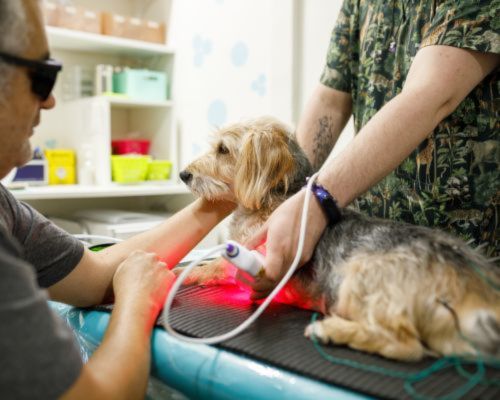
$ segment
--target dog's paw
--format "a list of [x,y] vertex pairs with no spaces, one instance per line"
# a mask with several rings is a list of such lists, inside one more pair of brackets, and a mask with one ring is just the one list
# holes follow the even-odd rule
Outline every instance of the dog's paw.
[[[191,271],[185,278],[182,283],[183,286],[190,286],[197,285],[201,283],[201,279],[199,275],[199,274],[196,273],[196,269],[195,267],[195,272]],[[184,272],[186,268],[184,267],[177,267],[173,269],[172,270],[172,271],[176,277],[177,278]]]
[[177,278],[185,269],[185,267],[176,267],[171,270]]
[[327,335],[325,330],[320,321],[309,324],[306,328],[304,334],[304,336],[310,339],[312,339],[313,334],[318,341],[324,344],[328,343],[329,342],[329,338]]
[[212,263],[212,260],[203,260],[196,265],[198,267],[202,267],[208,265]]
[[[201,285],[208,286],[234,283],[234,273],[231,273],[231,270],[227,268],[227,263],[222,263],[220,258],[199,264],[190,271],[190,272],[186,277],[182,284],[186,286]],[[185,267],[177,267],[172,270],[177,277],[184,271]]]

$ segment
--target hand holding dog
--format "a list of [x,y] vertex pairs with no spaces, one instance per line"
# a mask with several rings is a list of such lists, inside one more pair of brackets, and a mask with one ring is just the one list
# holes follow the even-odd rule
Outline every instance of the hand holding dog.
[[[251,286],[253,291],[251,298],[255,300],[266,297],[279,282],[289,269],[296,255],[300,231],[300,223],[306,191],[301,190],[278,207],[259,231],[246,241],[246,248],[256,248],[265,242],[266,249],[265,264],[265,277],[256,279]],[[305,238],[303,251],[298,265],[299,269],[310,260],[313,254],[315,247],[327,225],[326,217],[316,200],[312,197],[309,204],[307,219],[307,230]]]

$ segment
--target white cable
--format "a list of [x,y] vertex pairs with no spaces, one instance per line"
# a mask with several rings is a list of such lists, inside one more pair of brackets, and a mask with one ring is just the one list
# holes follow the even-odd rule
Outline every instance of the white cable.
[[295,271],[302,255],[307,224],[307,212],[311,195],[312,194],[311,187],[317,177],[318,173],[315,173],[309,180],[307,184],[307,189],[302,212],[300,229],[296,255],[290,268],[280,282],[264,301],[250,317],[234,329],[224,334],[208,338],[194,338],[183,335],[177,332],[170,326],[169,319],[170,310],[175,296],[182,283],[191,270],[201,261],[207,257],[215,253],[224,249],[225,245],[216,246],[203,256],[190,263],[176,280],[171,288],[164,305],[163,314],[163,325],[167,332],[174,337],[184,341],[192,343],[215,344],[229,339],[239,334],[254,322],[264,311],[280,290],[284,287]]

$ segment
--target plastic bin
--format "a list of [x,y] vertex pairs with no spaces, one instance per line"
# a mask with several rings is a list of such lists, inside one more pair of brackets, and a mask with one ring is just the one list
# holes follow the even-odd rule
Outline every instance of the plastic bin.
[[112,180],[119,183],[133,183],[140,182],[145,180],[148,172],[148,165],[151,159],[151,156],[137,155],[111,155],[112,171]]
[[167,79],[165,73],[143,69],[127,69],[113,74],[113,92],[123,94],[131,98],[149,101],[164,101],[167,97]]
[[113,154],[117,155],[132,154],[136,154],[147,155],[149,151],[150,145],[150,140],[126,139],[120,139],[118,140],[112,140],[112,150]]
[[169,180],[172,167],[172,162],[168,160],[154,160],[149,163],[147,176],[147,180]]

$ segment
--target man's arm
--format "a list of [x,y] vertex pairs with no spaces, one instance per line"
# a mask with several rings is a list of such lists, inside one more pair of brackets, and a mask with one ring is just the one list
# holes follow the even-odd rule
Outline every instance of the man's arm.
[[234,203],[228,202],[209,202],[202,199],[198,199],[177,213],[157,227],[96,253],[86,250],[81,260],[75,269],[66,277],[48,289],[51,299],[73,305],[80,306],[86,306],[98,304],[112,297],[111,282],[115,271],[119,264],[134,250],[141,250],[154,253],[171,268],[177,264],[204,236],[234,209]]
[[314,169],[317,170],[321,167],[329,155],[351,115],[352,109],[352,98],[350,94],[319,84],[307,104],[304,112],[299,122],[297,129],[297,139],[300,145],[305,152]]
[[[320,170],[318,181],[323,185],[335,196],[343,208],[393,170],[429,135],[439,122],[452,112],[471,90],[499,65],[500,57],[494,54],[482,53],[445,46],[431,46],[421,49],[416,55],[402,92],[382,108],[363,128],[351,143],[336,158],[329,158]],[[253,284],[254,298],[266,296],[287,271],[295,256],[298,241],[301,212],[305,194],[303,189],[277,208],[260,231],[247,241],[247,246],[254,247],[261,243],[267,238],[265,266],[266,276]],[[317,202],[311,201],[308,213],[308,228],[300,265],[304,265],[310,258],[327,224],[326,217]]]
[[337,158],[328,160],[321,170],[318,181],[325,185],[337,199],[342,207],[347,205],[396,168],[433,130],[445,117],[452,113],[469,92],[499,65],[500,56],[494,54],[477,52],[446,46],[429,46],[420,50],[414,59],[402,92],[388,103],[368,122],[345,150]]
[[119,266],[113,278],[113,286],[115,293],[115,306],[111,315],[109,324],[101,344],[82,368],[79,377],[63,395],[62,399],[134,399],[143,398],[146,391],[151,356],[150,337],[157,316],[164,302],[169,289],[175,278],[174,274],[166,268],[165,263],[158,261],[155,254],[135,251]]

